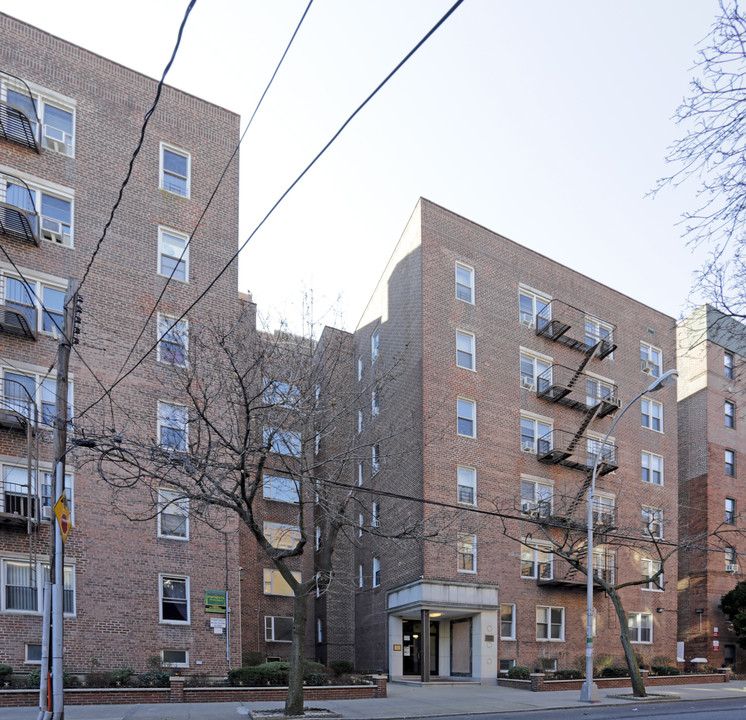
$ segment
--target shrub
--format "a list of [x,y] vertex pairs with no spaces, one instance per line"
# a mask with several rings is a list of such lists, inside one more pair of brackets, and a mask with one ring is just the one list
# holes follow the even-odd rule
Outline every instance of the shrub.
[[610,666],[604,668],[600,673],[600,677],[605,678],[610,678],[627,677],[629,673],[627,667],[615,666]]
[[677,666],[667,665],[652,665],[651,668],[652,672],[657,675],[679,675],[680,671]]
[[0,664],[0,681],[2,681],[9,677],[12,673],[12,667],[4,664]]
[[554,675],[555,679],[567,680],[576,679],[584,679],[585,674],[579,670],[575,669],[566,669],[562,670],[556,671]]
[[514,666],[508,669],[508,677],[512,679],[526,680],[530,680],[530,668],[523,666]]
[[29,672],[27,679],[27,686],[30,688],[38,688],[40,685],[41,671],[38,667]]
[[676,666],[669,656],[658,655],[651,658],[651,666]]
[[114,686],[128,686],[135,672],[130,668],[122,668],[110,672],[111,684]]
[[347,660],[334,660],[329,663],[329,667],[333,670],[336,676],[339,676],[345,674],[349,674],[354,672],[354,665],[351,661]]
[[[288,684],[289,671],[290,663],[283,661],[276,661],[255,666],[236,669],[229,672],[229,686],[248,686],[252,687],[271,686],[283,686]],[[304,682],[308,685],[329,685],[331,671],[318,663],[306,661],[304,665]]]
[[112,674],[106,670],[101,672],[95,672],[88,675],[86,679],[86,683],[89,687],[100,688],[110,687],[112,684]]
[[137,676],[137,681],[140,687],[169,687],[169,673],[155,670],[150,670]]

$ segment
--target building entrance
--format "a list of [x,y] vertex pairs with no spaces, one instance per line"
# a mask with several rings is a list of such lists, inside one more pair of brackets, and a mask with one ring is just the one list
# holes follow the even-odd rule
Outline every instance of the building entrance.
[[[403,675],[420,675],[421,671],[422,623],[418,620],[406,620],[402,620],[403,639]],[[430,671],[432,675],[439,675],[438,659],[439,655],[438,649],[439,627],[437,622],[430,622]]]

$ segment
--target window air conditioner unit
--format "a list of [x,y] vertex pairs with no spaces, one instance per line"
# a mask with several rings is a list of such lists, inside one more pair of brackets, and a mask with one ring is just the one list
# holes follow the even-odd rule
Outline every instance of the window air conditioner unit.
[[67,142],[67,138],[66,133],[62,130],[49,125],[44,125],[43,130],[44,142],[45,146],[62,154],[71,155],[71,143]]
[[50,240],[59,244],[69,244],[69,234],[65,234],[62,224],[58,221],[53,220],[42,216],[41,228],[42,226],[42,235],[45,239]]
[[526,500],[522,500],[521,505],[521,512],[525,514],[532,515],[532,516],[538,514],[537,510],[536,505],[533,501]]
[[51,520],[52,514],[52,506],[46,505],[41,507],[41,519],[47,521]]
[[522,452],[534,452],[534,443],[531,441],[522,441],[521,448]]
[[521,377],[521,388],[529,390],[534,390],[534,383],[532,378],[525,377]]
[[530,328],[534,328],[534,321],[533,317],[530,313],[522,312],[520,315],[520,323]]
[[737,573],[739,568],[738,564],[726,564],[726,572],[731,574],[735,574]]
[[652,361],[643,359],[641,362],[641,369],[643,373],[649,374],[653,374],[656,366]]

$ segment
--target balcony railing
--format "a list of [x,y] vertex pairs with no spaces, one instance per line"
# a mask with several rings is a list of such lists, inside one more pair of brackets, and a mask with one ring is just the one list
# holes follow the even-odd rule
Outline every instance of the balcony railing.
[[0,235],[30,243],[39,246],[39,216],[35,204],[35,195],[24,181],[12,175],[0,172]]
[[596,417],[600,418],[613,413],[620,408],[620,402],[617,396],[617,385],[602,381],[597,378],[561,365],[554,365],[537,377],[537,383],[536,392],[538,397],[553,403],[559,403],[586,413],[600,405]]
[[9,73],[0,71],[0,138],[18,145],[40,152],[39,135],[40,122],[37,113],[36,104],[29,87],[25,81]]
[[616,326],[559,300],[553,300],[536,315],[535,333],[539,335],[585,353],[590,351],[594,346],[598,346],[595,352],[595,357],[602,359],[610,355],[616,347],[614,340]]
[[38,422],[37,409],[33,398],[27,389],[19,382],[6,378],[0,384],[0,427],[25,430],[29,428],[35,431]]
[[[587,588],[587,575],[570,565],[558,560],[554,564],[555,575],[550,578],[537,577],[537,585],[583,589]],[[597,556],[593,569],[594,576],[599,576],[611,584],[614,584],[614,557],[610,553],[608,556],[604,555],[601,561]],[[594,591],[602,591],[601,587],[594,583]]]
[[[601,441],[596,438],[578,434],[571,431],[554,429],[537,440],[537,459],[542,463],[562,466],[582,471],[587,473],[591,471],[595,462],[596,454],[600,451]],[[617,469],[617,446],[606,442],[598,466],[597,475],[602,476]]]

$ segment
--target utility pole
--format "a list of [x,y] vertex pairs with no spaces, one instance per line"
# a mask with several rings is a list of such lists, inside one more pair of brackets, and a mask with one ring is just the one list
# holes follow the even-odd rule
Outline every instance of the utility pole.
[[[63,668],[64,564],[64,538],[54,511],[50,520],[50,549],[51,603],[46,600],[46,596],[50,589],[49,583],[45,583],[45,611],[51,605],[51,623],[44,622],[45,629],[51,624],[51,639],[50,652],[42,666],[42,674],[47,671],[51,654],[51,694],[49,690],[47,677],[41,679],[42,689],[47,683],[47,698],[46,707],[39,717],[45,720],[64,720]],[[77,283],[71,281],[65,296],[63,326],[58,347],[53,453],[55,463],[54,467],[53,490],[50,501],[53,509],[65,491],[65,455],[67,450],[68,384],[69,363],[79,299],[77,292]]]

